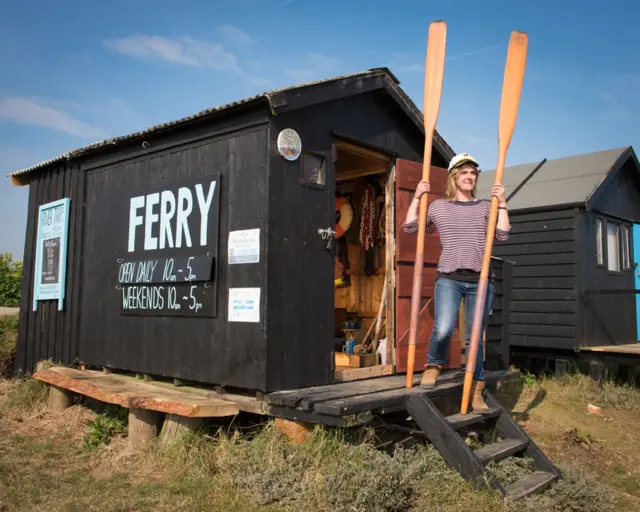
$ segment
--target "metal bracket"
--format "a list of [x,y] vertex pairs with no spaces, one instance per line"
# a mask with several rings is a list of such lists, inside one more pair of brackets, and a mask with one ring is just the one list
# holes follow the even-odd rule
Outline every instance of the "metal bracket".
[[318,234],[320,235],[323,240],[328,240],[326,247],[327,250],[331,250],[332,243],[336,236],[336,232],[332,227],[324,229],[319,228],[318,230]]

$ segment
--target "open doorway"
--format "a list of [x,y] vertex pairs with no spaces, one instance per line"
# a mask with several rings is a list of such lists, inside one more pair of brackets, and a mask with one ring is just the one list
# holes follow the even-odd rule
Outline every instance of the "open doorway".
[[370,147],[343,140],[337,140],[334,146],[335,168],[336,211],[335,292],[335,376],[337,381],[345,381],[384,375],[393,373],[394,343],[394,310],[395,302],[393,277],[395,221],[394,214],[393,157]]

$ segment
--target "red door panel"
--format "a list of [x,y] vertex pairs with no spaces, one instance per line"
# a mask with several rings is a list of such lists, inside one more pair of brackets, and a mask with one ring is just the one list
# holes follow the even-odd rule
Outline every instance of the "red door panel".
[[[411,296],[416,248],[417,235],[405,233],[401,227],[417,186],[422,176],[422,163],[399,159],[396,162],[396,196],[395,200],[396,238],[396,372],[406,372],[407,362]],[[434,321],[434,304],[433,297],[437,264],[441,250],[438,234],[425,235],[424,260],[424,267],[422,283],[422,299],[416,347],[416,371],[421,371],[426,361],[427,348]],[[430,175],[431,190],[428,203],[445,195],[448,172],[444,168],[432,167]],[[452,337],[445,365],[446,368],[461,368],[461,346],[457,327]]]

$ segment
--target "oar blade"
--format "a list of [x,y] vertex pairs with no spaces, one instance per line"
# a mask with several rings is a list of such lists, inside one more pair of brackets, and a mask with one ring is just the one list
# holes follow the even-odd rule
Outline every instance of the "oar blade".
[[498,136],[499,146],[504,153],[510,144],[515,127],[518,112],[526,65],[528,46],[528,36],[525,32],[513,31],[511,34],[507,55],[500,108]]
[[425,71],[424,106],[424,119],[425,131],[428,133],[434,131],[439,113],[443,84],[446,47],[447,26],[445,21],[435,21],[430,24],[428,38],[428,42]]

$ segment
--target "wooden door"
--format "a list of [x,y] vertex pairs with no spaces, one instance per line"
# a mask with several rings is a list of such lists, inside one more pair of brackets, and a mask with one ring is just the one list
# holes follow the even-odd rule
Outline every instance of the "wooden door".
[[[416,249],[417,235],[405,233],[402,227],[416,188],[422,176],[422,163],[399,159],[396,162],[396,197],[395,201],[396,243],[395,257],[396,261],[396,372],[406,372],[409,335],[411,298]],[[425,235],[424,262],[424,270],[422,284],[422,294],[416,350],[416,370],[421,372],[426,361],[428,343],[434,324],[434,290],[436,275],[436,269],[441,250],[439,235],[435,233]],[[432,167],[430,177],[431,190],[428,201],[429,205],[435,199],[443,197],[446,190],[447,169]],[[461,346],[458,327],[452,336],[445,368],[459,368],[461,364]]]

